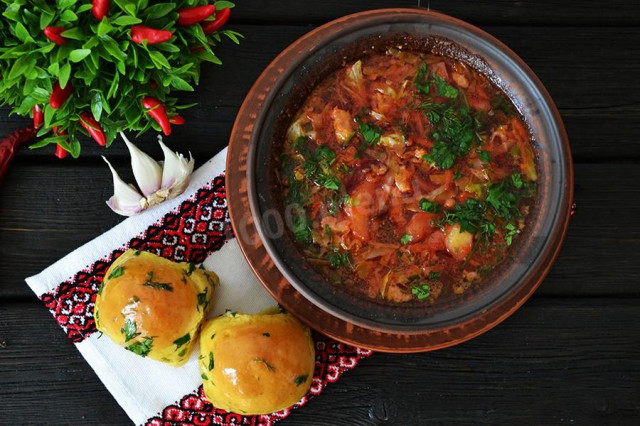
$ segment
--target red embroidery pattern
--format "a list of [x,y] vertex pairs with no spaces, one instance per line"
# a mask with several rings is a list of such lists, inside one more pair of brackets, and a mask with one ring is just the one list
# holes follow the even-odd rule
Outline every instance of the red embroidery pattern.
[[270,426],[280,420],[289,416],[293,410],[306,404],[310,398],[320,394],[328,383],[337,381],[341,374],[356,367],[359,360],[370,356],[372,352],[344,344],[322,335],[314,332],[314,337],[316,349],[316,361],[313,381],[309,393],[293,406],[279,412],[265,415],[244,416],[215,408],[205,397],[202,385],[193,393],[186,395],[177,403],[166,407],[159,415],[148,420],[146,426],[160,426],[213,425],[228,426],[232,425],[255,426]]
[[[60,284],[56,289],[41,296],[43,302],[72,341],[79,343],[96,331],[93,312],[96,295],[105,274],[112,262],[129,248],[150,251],[171,260],[201,263],[212,253],[220,249],[228,238],[233,237],[226,205],[224,175],[212,179],[209,185],[202,188],[190,199],[182,202],[180,206],[149,227],[146,231],[78,273],[71,279]],[[281,419],[288,417],[293,409],[303,406],[312,397],[320,394],[328,383],[337,381],[341,374],[354,368],[359,360],[370,355],[370,351],[343,344],[315,332],[316,362],[313,381],[309,393],[293,406],[280,412],[257,416],[244,416],[217,409],[207,400],[201,386],[194,393],[186,395],[178,402],[165,408],[158,416],[149,419],[147,424],[152,426],[189,425],[236,425],[269,426]]]
[[72,341],[79,343],[96,331],[93,312],[96,295],[105,273],[113,261],[129,248],[139,249],[152,252],[174,261],[203,262],[209,254],[220,249],[226,240],[232,236],[226,202],[224,176],[221,175],[212,180],[210,184],[198,190],[194,197],[181,203],[179,207],[148,228],[144,233],[132,239],[126,244],[77,274],[70,280],[59,285],[56,289],[41,296],[43,302]]

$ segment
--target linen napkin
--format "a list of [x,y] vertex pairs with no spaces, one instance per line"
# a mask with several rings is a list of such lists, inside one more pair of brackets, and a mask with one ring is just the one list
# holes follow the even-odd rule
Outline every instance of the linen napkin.
[[288,416],[293,409],[303,406],[311,397],[319,395],[327,384],[336,381],[342,373],[355,367],[359,360],[370,355],[370,351],[346,345],[315,332],[316,364],[310,392],[292,407],[273,414],[254,416],[244,416],[217,409],[207,400],[203,392],[197,365],[198,351],[194,350],[188,363],[178,368],[138,356],[118,346],[96,330],[93,315],[94,301],[104,275],[112,262],[128,248],[146,250],[174,261],[193,262],[218,273],[221,284],[211,316],[221,315],[227,309],[241,312],[256,313],[277,303],[256,280],[241,253],[230,225],[225,194],[224,170],[226,153],[225,149],[194,172],[187,190],[182,195],[128,219],[69,254],[37,275],[27,278],[26,282],[50,311],[58,323],[134,423],[150,425],[190,424],[243,425],[266,426]]

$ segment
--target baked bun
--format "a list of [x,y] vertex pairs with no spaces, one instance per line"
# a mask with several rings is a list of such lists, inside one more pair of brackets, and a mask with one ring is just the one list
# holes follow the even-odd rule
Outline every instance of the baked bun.
[[299,401],[309,390],[314,372],[315,358],[314,346],[309,329],[289,314],[283,313],[251,315],[245,314],[228,313],[220,317],[207,321],[203,327],[200,342],[201,353],[199,363],[205,394],[215,407],[232,412],[244,414],[262,414],[275,412],[288,407]]
[[150,253],[136,250],[128,250],[113,263],[107,272],[96,299],[94,314],[97,329],[106,335],[119,345],[139,355],[177,366],[183,365],[188,359],[195,344],[199,327],[212,305],[213,295],[219,281],[215,273],[195,268],[193,264],[173,262]]

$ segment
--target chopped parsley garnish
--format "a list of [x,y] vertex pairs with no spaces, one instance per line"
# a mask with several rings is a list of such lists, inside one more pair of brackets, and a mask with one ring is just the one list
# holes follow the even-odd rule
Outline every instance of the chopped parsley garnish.
[[[434,130],[430,135],[434,142],[431,152],[422,157],[428,162],[433,164],[442,169],[450,169],[454,164],[457,158],[465,156],[469,153],[473,145],[479,142],[478,133],[480,124],[474,117],[466,103],[458,96],[460,92],[435,73],[430,73],[426,64],[422,64],[417,73],[414,82],[417,89],[428,97],[418,108],[424,110]],[[435,84],[435,95],[444,97],[450,100],[445,102],[435,102],[432,98],[431,89]]]
[[189,265],[189,266],[188,270],[184,273],[188,276],[189,276],[195,271],[196,267],[194,263],[190,262]]
[[412,235],[408,234],[404,234],[401,238],[400,241],[402,245],[406,245],[410,243],[411,242],[413,238]]
[[135,250],[133,254],[135,256],[139,256],[141,254],[141,250]]
[[331,166],[336,160],[336,154],[327,146],[319,146],[314,153],[306,159],[303,168],[307,178],[315,184],[322,187],[333,190],[338,190],[340,186],[340,180],[335,176],[334,172],[331,168]]
[[209,302],[207,297],[208,289],[209,288],[205,288],[205,291],[201,293],[197,294],[197,310],[199,311],[200,306],[203,306],[203,310],[206,310],[207,307]]
[[144,286],[151,287],[157,289],[173,292],[173,288],[170,284],[157,282],[153,281],[153,271],[149,271],[147,274],[147,281],[142,285]]
[[125,322],[124,326],[121,330],[121,333],[124,334],[125,338],[125,342],[127,342],[139,335],[140,335],[140,333],[136,333],[137,329],[135,321],[128,319]]
[[514,224],[510,223],[508,223],[505,227],[505,228],[507,232],[504,238],[507,245],[509,246],[511,245],[513,241],[513,237],[521,232]]
[[188,348],[186,347],[182,349],[177,355],[181,357],[185,355]]
[[136,342],[126,347],[126,349],[143,357],[147,356],[151,349],[153,344],[153,340],[151,337],[147,337],[143,342]]
[[440,205],[436,202],[432,202],[426,199],[427,198],[423,198],[420,200],[419,207],[420,209],[426,212],[435,213],[437,213],[441,211],[441,209]]
[[140,299],[135,295],[133,295],[132,299],[134,303],[136,303],[140,302]]
[[275,371],[275,368],[267,362],[262,358],[256,358],[252,361],[257,362],[259,362],[264,364],[267,368],[267,369],[271,371]]
[[442,96],[447,98],[456,99],[458,96],[459,90],[450,85],[441,77],[437,74],[429,71],[428,66],[423,63],[418,70],[414,82],[415,87],[421,92],[426,95],[430,95],[432,86],[435,82],[435,91],[437,96]]
[[176,349],[189,342],[191,339],[190,333],[187,333],[187,334],[173,341],[173,342],[176,346]]
[[487,164],[491,162],[491,155],[488,151],[484,150],[476,150],[476,153],[478,157],[483,163]]
[[427,284],[420,284],[413,287],[412,288],[412,294],[415,295],[418,300],[424,300],[430,297],[431,292],[430,294],[431,287]]
[[300,375],[295,378],[294,382],[296,386],[300,386],[302,384],[306,382],[309,376],[310,375],[306,374],[304,375]]
[[329,254],[328,259],[332,267],[336,268],[351,265],[350,256],[348,252],[338,252],[336,247],[334,251]]
[[209,371],[213,370],[214,366],[214,357],[212,351],[211,353],[210,351],[208,361],[209,359],[208,365],[208,369]]
[[201,376],[202,379],[205,380],[209,380],[208,376],[204,373],[202,373]]
[[458,90],[454,87],[450,85],[441,77],[437,73],[432,73],[433,80],[435,81],[436,87],[436,93],[438,96],[442,96],[453,99],[457,98],[458,94]]
[[430,271],[428,275],[428,280],[431,281],[435,281],[440,279],[440,272],[434,271]]
[[125,268],[121,266],[118,266],[112,270],[108,277],[108,279],[118,278],[124,274],[124,270]]
[[266,337],[270,337],[270,333],[266,332],[261,334],[263,335],[262,336]]
[[479,234],[486,242],[495,232],[495,226],[493,222],[486,217],[487,206],[485,202],[471,198],[468,198],[465,203],[461,204],[457,202],[453,210],[445,212],[444,222],[451,224],[458,223],[462,232],[467,232],[473,234]]
[[101,294],[103,290],[105,285],[104,280],[99,287],[98,290],[97,295],[101,295]]
[[532,196],[535,190],[535,185],[527,182],[523,182],[520,173],[514,173],[510,178],[506,178],[499,182],[490,184],[488,188],[488,194],[486,199],[487,203],[491,206],[496,216],[505,220],[510,220],[522,217],[518,205],[522,198],[526,198]]
[[379,141],[382,134],[382,130],[376,126],[365,122],[358,118],[357,117],[358,130],[360,134],[366,143],[367,146],[371,146],[376,145]]
[[296,212],[299,214],[292,214],[292,230],[294,237],[298,242],[305,243],[309,243],[312,241],[311,230],[311,223],[307,216],[305,210]]

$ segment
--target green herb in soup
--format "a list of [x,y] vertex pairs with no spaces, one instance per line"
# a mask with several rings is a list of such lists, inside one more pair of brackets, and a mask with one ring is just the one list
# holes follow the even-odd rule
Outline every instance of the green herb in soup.
[[509,247],[522,231],[536,194],[537,175],[531,137],[518,113],[506,97],[482,75],[460,62],[440,56],[392,50],[382,55],[366,57],[333,74],[318,86],[305,102],[288,130],[281,173],[286,205],[296,205],[291,223],[294,237],[314,267],[336,284],[347,286],[372,298],[380,298],[395,302],[417,301],[430,303],[447,295],[455,297],[475,285],[504,258]]

